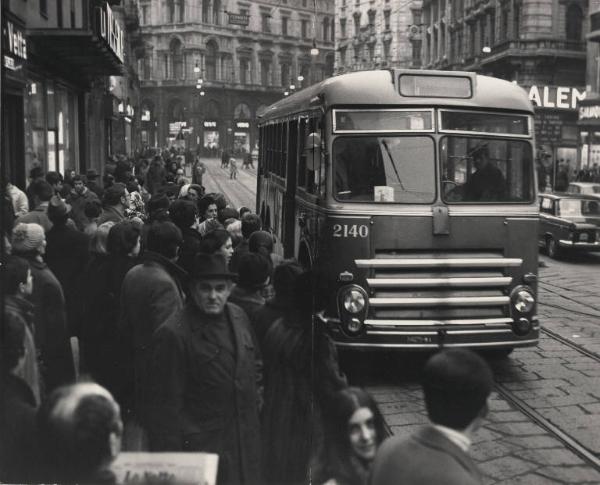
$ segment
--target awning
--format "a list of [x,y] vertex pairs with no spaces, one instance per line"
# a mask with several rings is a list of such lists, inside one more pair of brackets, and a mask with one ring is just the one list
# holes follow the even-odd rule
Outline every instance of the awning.
[[27,36],[35,43],[35,50],[38,55],[52,60],[53,64],[62,63],[64,69],[76,68],[89,75],[123,75],[124,71],[123,63],[104,41],[91,30],[59,29],[30,29]]

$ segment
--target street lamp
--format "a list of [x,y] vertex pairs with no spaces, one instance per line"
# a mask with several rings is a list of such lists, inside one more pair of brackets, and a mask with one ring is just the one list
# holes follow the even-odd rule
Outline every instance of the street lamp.
[[204,96],[205,95],[205,91],[201,90],[203,91],[200,91],[200,96]]
[[487,46],[485,46],[482,48],[482,52],[486,54],[491,53],[491,47]]
[[291,90],[295,90],[296,88],[297,87],[293,84],[291,84],[289,88]]
[[301,82],[304,80],[304,76],[300,75],[297,77],[297,79],[300,83]]
[[284,93],[284,96],[288,96],[289,94],[288,90],[287,92],[286,90]]

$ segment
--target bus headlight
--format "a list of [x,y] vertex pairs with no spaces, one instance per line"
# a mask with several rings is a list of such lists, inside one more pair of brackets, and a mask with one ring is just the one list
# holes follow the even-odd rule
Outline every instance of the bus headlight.
[[343,305],[346,311],[353,314],[356,314],[360,312],[364,309],[366,302],[364,294],[354,288],[351,288],[344,293],[343,301]]
[[355,337],[362,334],[365,330],[365,326],[364,322],[368,312],[368,295],[364,288],[355,284],[347,285],[339,289],[337,296],[338,310],[341,323],[341,328],[344,334],[351,337]]
[[516,287],[511,294],[511,300],[513,308],[520,314],[526,314],[532,312],[534,308],[535,304],[535,298],[531,289],[527,287]]

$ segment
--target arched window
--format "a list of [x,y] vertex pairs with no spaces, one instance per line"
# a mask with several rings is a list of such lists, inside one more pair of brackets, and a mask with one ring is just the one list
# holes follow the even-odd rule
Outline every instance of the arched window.
[[572,4],[567,8],[566,21],[566,36],[568,40],[581,41],[582,37],[582,33],[583,13],[581,9],[578,5]]
[[213,0],[213,24],[218,25],[219,25],[220,13],[221,5],[220,0]]
[[205,112],[206,114],[206,118],[209,119],[216,119],[220,118],[219,114],[220,112],[220,108],[218,103],[214,100],[211,100],[207,103]]
[[169,106],[168,113],[169,121],[185,121],[185,111],[184,106],[181,100],[175,98],[170,101]]
[[217,66],[217,57],[218,47],[215,41],[212,40],[207,43],[206,50],[205,66],[206,68],[206,76],[207,80],[216,80]]
[[329,17],[328,19],[327,17],[323,19],[322,28],[322,36],[323,40],[327,42],[329,39],[329,32],[330,26]]
[[250,109],[247,104],[243,103],[239,103],[235,108],[234,111],[234,119],[250,119],[251,117],[251,113]]
[[170,44],[170,54],[172,65],[172,69],[171,71],[173,79],[182,79],[184,75],[184,64],[183,49],[182,44],[180,40],[176,38],[173,38]]

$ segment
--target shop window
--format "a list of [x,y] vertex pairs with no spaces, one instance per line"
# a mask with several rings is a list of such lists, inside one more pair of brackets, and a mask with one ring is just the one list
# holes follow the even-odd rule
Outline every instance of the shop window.
[[566,36],[568,40],[581,41],[582,37],[582,33],[583,13],[580,7],[576,4],[572,4],[567,8],[566,21]]

